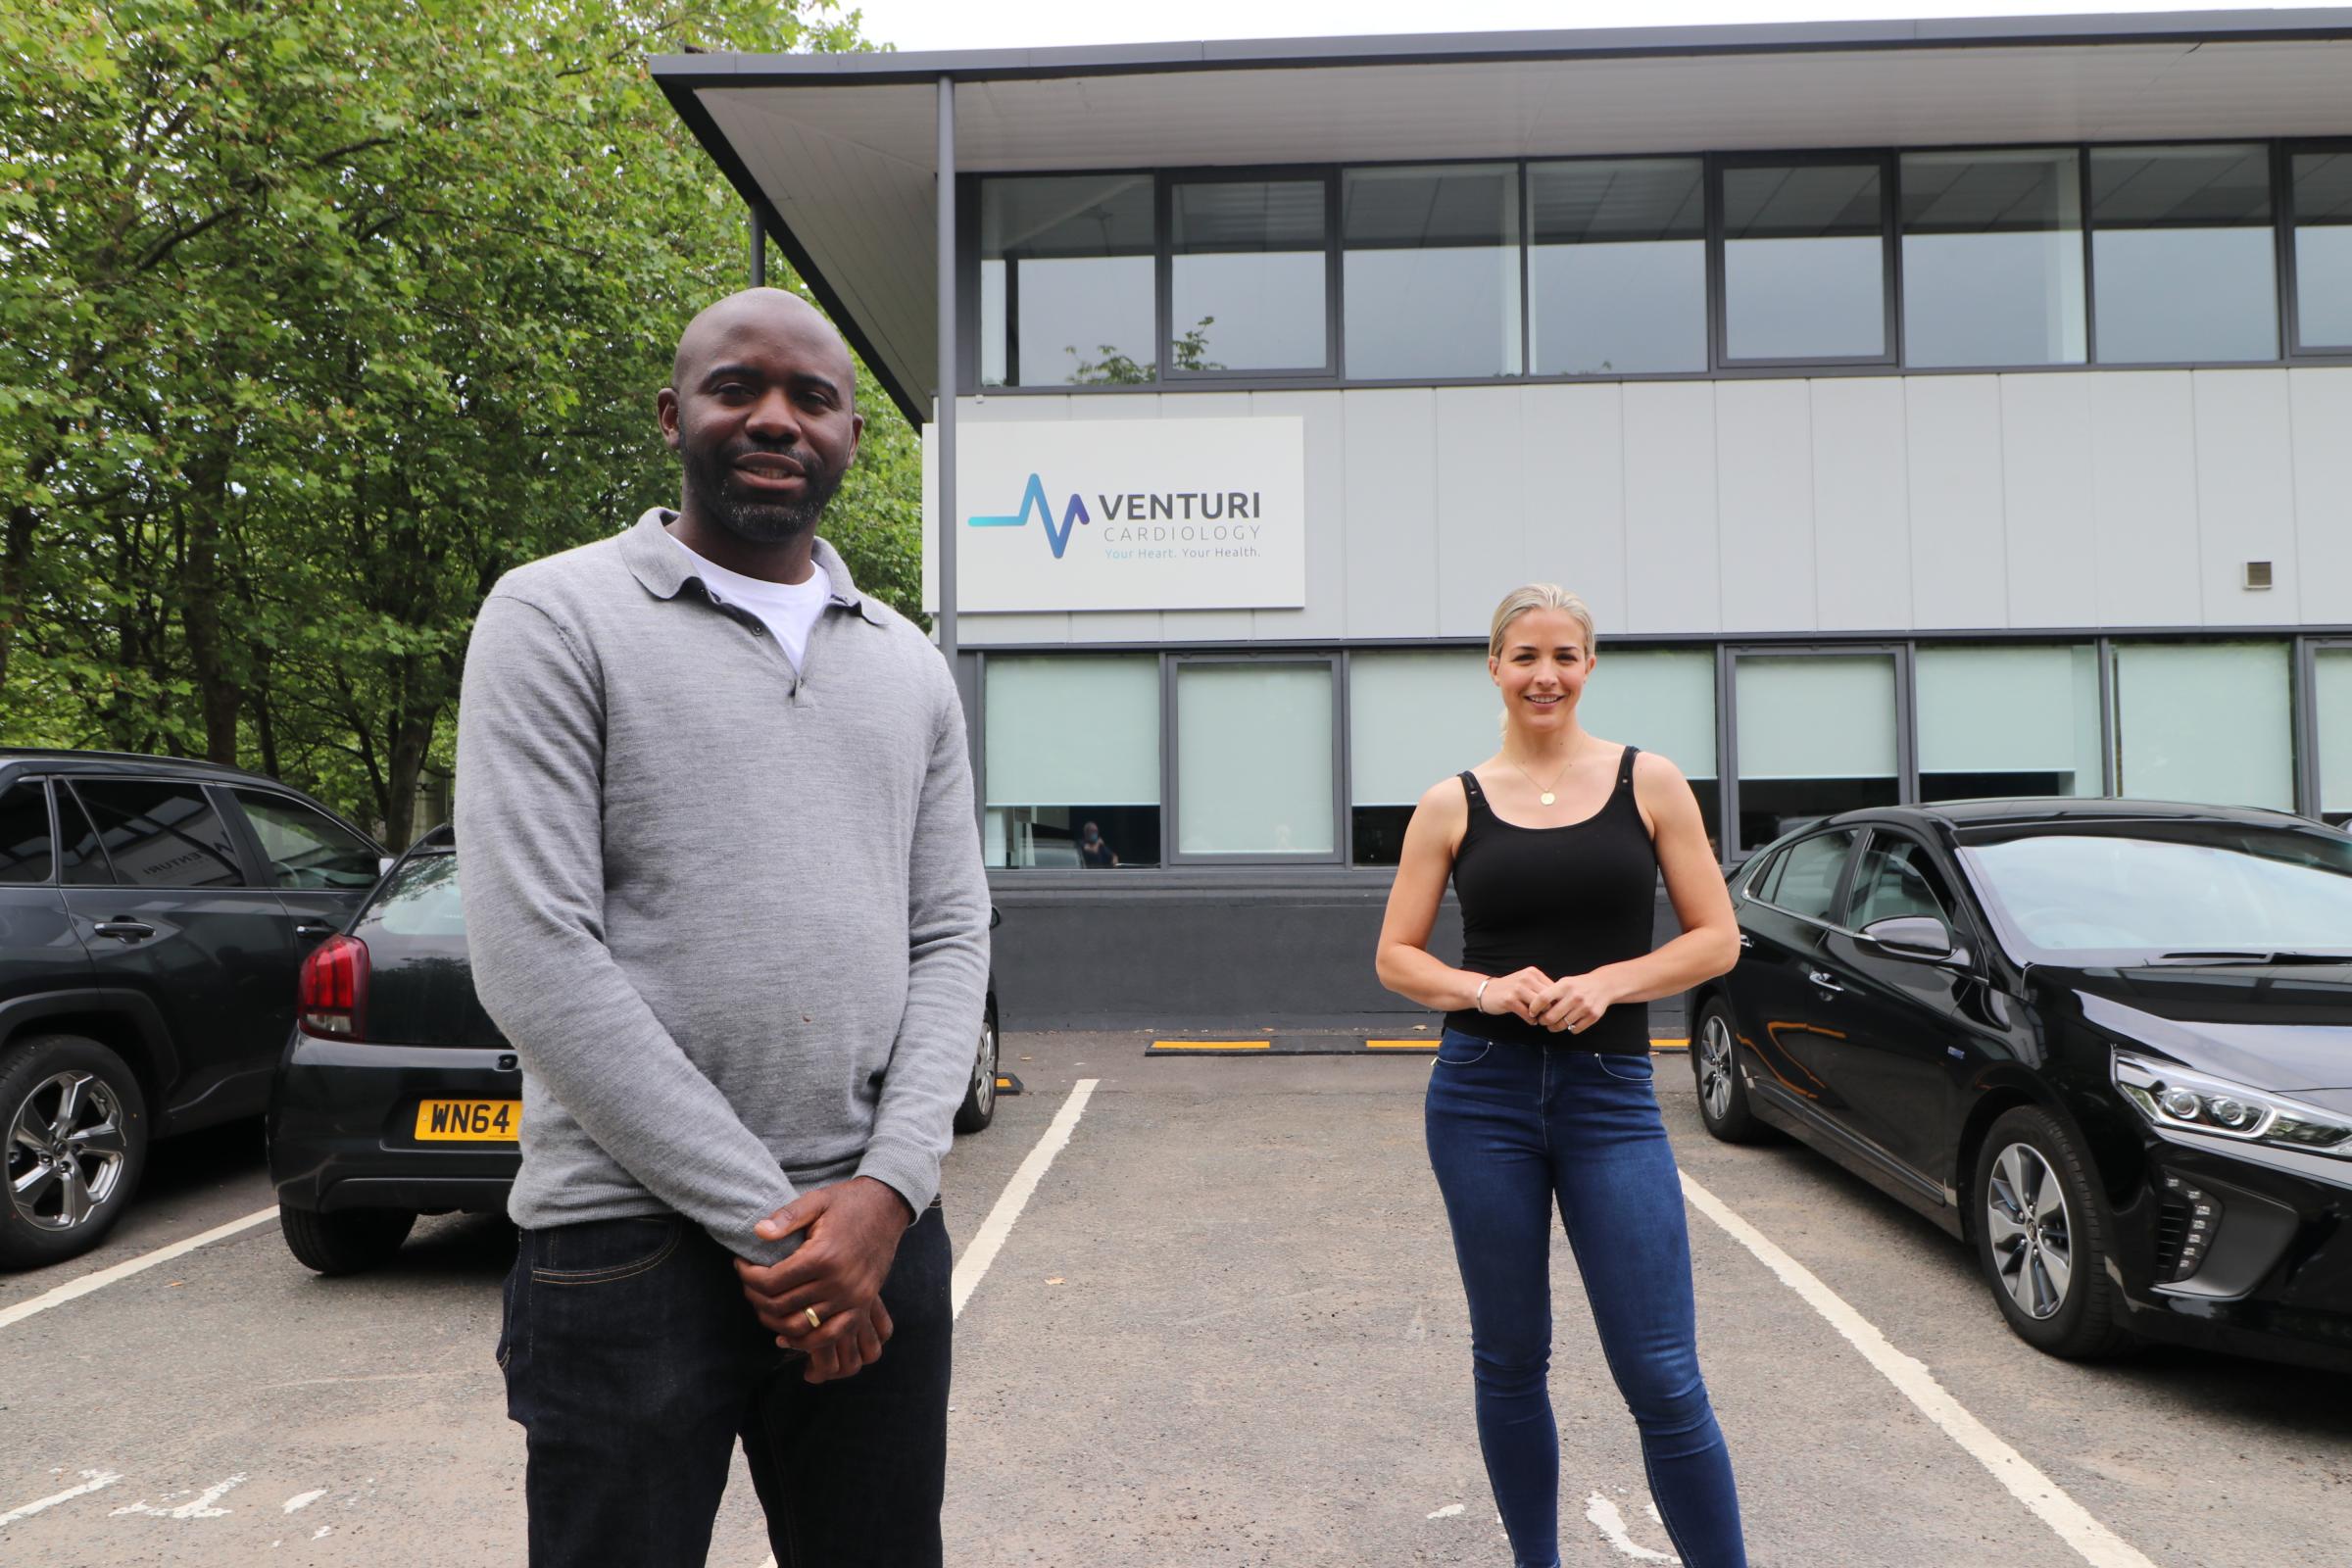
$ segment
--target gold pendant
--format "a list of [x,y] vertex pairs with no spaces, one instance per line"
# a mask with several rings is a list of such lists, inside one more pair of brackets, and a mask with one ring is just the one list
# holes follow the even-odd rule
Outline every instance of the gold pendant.
[[1540,798],[1541,804],[1547,807],[1555,804],[1555,795],[1548,791],[1541,794]]

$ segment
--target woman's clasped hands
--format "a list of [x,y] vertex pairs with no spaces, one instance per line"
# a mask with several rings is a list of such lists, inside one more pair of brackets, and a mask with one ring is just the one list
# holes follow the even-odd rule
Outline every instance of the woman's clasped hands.
[[1553,1032],[1580,1033],[1596,1021],[1619,997],[1614,987],[1595,971],[1552,980],[1540,969],[1532,966],[1487,981],[1477,1003],[1478,1010],[1494,1015],[1509,1013]]

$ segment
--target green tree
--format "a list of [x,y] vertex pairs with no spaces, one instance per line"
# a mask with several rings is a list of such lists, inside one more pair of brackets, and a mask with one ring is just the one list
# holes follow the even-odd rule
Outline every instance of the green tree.
[[[343,6],[293,0],[20,0],[0,14],[0,740],[102,746],[240,760],[310,788],[407,843],[420,780],[448,773],[457,684],[474,607],[509,565],[609,534],[677,487],[650,410],[678,330],[697,308],[741,283],[742,208],[646,76],[645,57],[687,44],[761,50],[859,48],[856,17],[825,0],[551,0]],[[867,447],[827,526],[863,581],[905,609],[916,603],[920,464],[913,433],[864,379]]]

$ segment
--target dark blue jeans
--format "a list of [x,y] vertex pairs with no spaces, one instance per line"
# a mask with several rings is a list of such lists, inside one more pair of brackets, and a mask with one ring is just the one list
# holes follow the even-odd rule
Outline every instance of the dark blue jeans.
[[695,1224],[674,1216],[595,1222],[525,1232],[506,1287],[504,1325],[497,1353],[507,1381],[510,1416],[526,1429],[529,1556],[533,1568],[667,1568],[705,1563],[735,1443],[742,1442],[779,1568],[939,1568],[951,1351],[951,1247],[936,1204],[904,1235],[882,1295],[895,1328],[879,1361],[848,1379],[811,1386],[803,1380],[805,1362],[757,1323],[727,1253]]
[[1638,1425],[1651,1495],[1685,1568],[1743,1568],[1745,1562],[1734,1474],[1697,1364],[1689,1241],[1678,1173],[1654,1097],[1649,1057],[1488,1041],[1447,1030],[1433,1067],[1426,1102],[1426,1138],[1451,1229],[1471,1317],[1477,1427],[1492,1488],[1519,1568],[1557,1568],[1559,1446],[1547,1384],[1551,1343],[1550,1222],[1555,1201],[1579,1265],[1604,1355]]

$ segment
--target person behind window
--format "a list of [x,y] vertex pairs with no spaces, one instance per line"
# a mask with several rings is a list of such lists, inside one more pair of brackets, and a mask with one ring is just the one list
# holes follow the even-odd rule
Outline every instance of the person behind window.
[[1116,868],[1120,862],[1115,851],[1102,835],[1098,824],[1090,820],[1083,823],[1078,847],[1082,866],[1089,867]]
[[[1737,921],[1691,788],[1670,760],[1590,735],[1578,720],[1579,699],[1595,669],[1592,614],[1574,594],[1538,583],[1506,595],[1492,619],[1489,670],[1504,701],[1502,745],[1494,757],[1423,793],[1409,822],[1375,958],[1384,986],[1447,1014],[1425,1103],[1427,1147],[1449,1220],[1470,1314],[1477,1426],[1489,1477],[1518,1568],[1558,1568],[1559,1450],[1546,1379],[1550,1353],[1549,1219],[1555,1203],[1570,1240],[1608,1363],[1638,1424],[1653,1500],[1687,1568],[1744,1568],[1735,1475],[1697,1365],[1690,1250],[1679,1176],[1654,1096],[1645,1004],[1730,970],[1739,956]],[[1462,966],[1445,964],[1427,947],[1450,876],[1465,929]],[[1684,933],[1652,952],[1653,893],[1661,869]]]

